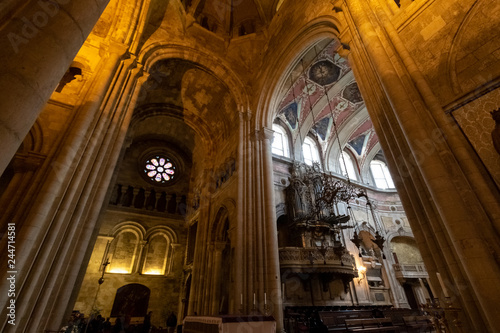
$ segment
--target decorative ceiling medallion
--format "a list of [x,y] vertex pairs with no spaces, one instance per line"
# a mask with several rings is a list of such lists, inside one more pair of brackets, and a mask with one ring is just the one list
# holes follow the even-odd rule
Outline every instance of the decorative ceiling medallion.
[[309,72],[309,76],[311,80],[322,86],[332,84],[338,80],[341,72],[340,68],[332,62],[327,60],[323,60],[316,63],[310,68]]

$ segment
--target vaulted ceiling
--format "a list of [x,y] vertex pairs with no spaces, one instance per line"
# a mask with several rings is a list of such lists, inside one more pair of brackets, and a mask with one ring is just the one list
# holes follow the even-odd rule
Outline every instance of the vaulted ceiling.
[[339,55],[338,51],[341,46],[337,40],[324,40],[313,47],[299,59],[288,77],[282,91],[282,98],[279,105],[278,116],[287,126],[292,134],[293,144],[301,146],[305,137],[309,135],[315,136],[321,147],[324,157],[331,155],[330,150],[339,148],[336,139],[355,156],[359,165],[363,164],[368,156],[373,156],[380,151],[379,141],[367,112],[365,104],[351,68],[347,60]]
[[259,31],[262,27],[270,21],[276,10],[277,1],[273,0],[189,0],[183,1],[186,11],[192,14],[201,26],[208,30],[225,37],[232,37],[244,35]]

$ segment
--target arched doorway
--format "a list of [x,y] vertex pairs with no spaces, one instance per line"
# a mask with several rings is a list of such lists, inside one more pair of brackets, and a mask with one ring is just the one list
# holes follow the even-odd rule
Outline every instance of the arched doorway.
[[111,317],[123,317],[127,318],[136,317],[142,317],[146,316],[148,308],[150,295],[150,289],[143,285],[135,283],[120,287],[117,291],[111,312]]

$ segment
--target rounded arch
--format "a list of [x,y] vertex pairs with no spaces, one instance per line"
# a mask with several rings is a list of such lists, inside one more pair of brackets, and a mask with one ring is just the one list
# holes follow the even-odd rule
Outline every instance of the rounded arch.
[[423,259],[418,248],[416,240],[412,237],[404,236],[397,236],[392,238],[389,244],[392,252],[396,254],[399,262],[403,264],[413,264],[422,263]]
[[[461,43],[469,36],[466,36],[467,32],[471,31],[470,26],[478,13],[482,18],[481,6],[491,6],[489,2],[479,0],[474,2],[467,12],[451,41],[450,50],[444,54],[447,54],[446,65],[446,70],[447,72],[445,76],[454,94],[460,94],[462,91],[461,83],[458,77],[457,70],[457,55],[459,55]],[[487,13],[494,13],[494,11],[488,10]]]
[[369,184],[375,187],[375,184],[372,184],[373,181],[371,176],[370,169],[370,163],[380,151],[381,147],[380,142],[377,142],[371,150],[367,155],[362,166],[361,167],[361,174],[366,183],[371,183]]
[[302,30],[298,32],[293,40],[285,45],[278,54],[273,56],[274,61],[270,63],[267,69],[262,76],[268,78],[263,82],[263,86],[259,90],[264,92],[257,103],[256,108],[257,112],[256,121],[256,127],[269,127],[273,122],[278,110],[278,105],[281,99],[280,95],[289,77],[297,63],[298,59],[302,57],[319,42],[326,39],[333,39],[340,41],[340,32],[342,29],[342,24],[335,16],[323,16],[310,21]]
[[173,244],[176,244],[177,240],[176,234],[171,228],[164,226],[157,226],[147,231],[146,238],[147,243],[144,249],[142,270],[142,274],[149,275],[167,275],[171,273],[173,261]]
[[361,180],[359,164],[359,160],[358,159],[350,147],[347,146],[343,148],[342,155],[339,154],[338,168],[331,171],[338,173],[345,177],[347,176],[350,180],[359,181]]
[[[301,155],[303,162],[311,166],[316,162],[320,164],[321,168],[324,168],[324,155],[322,151],[320,143],[315,135],[310,134],[305,136],[300,148],[301,150]],[[306,153],[303,149],[309,145],[310,147],[310,152]],[[310,163],[307,162],[310,161]]]
[[108,236],[112,236],[115,237],[120,233],[126,230],[134,232],[139,238],[139,240],[141,240],[145,239],[146,231],[146,229],[140,223],[133,221],[126,221],[124,222],[118,223],[118,224],[114,226],[108,234]]
[[118,288],[116,293],[111,312],[111,317],[119,317],[123,315],[133,317],[143,317],[146,315],[149,304],[149,300],[151,291],[148,287],[138,283],[131,283]]
[[145,229],[140,223],[128,221],[117,224],[110,232],[109,235],[113,237],[112,241],[108,243],[104,260],[111,262],[106,268],[106,273],[131,274],[136,270],[137,266],[136,264],[139,260],[140,246],[144,239],[145,233]]
[[[134,126],[147,118],[158,116],[163,116],[184,122],[195,134],[199,136],[204,143],[209,155],[213,153],[214,146],[212,141],[213,139],[210,134],[211,130],[209,123],[201,117],[183,117],[183,111],[181,108],[163,104],[162,105],[154,104],[155,105],[146,104],[135,108],[130,126]],[[142,87],[138,87],[137,89],[142,89]]]
[[43,144],[44,140],[43,135],[43,129],[40,123],[40,119],[37,119],[32,127],[30,131],[23,141],[19,150],[17,151],[29,151],[38,153],[42,153],[43,148],[44,148]]
[[212,227],[211,236],[211,241],[224,242],[228,241],[228,231],[230,227],[229,223],[229,213],[227,209],[223,206],[218,210],[213,223]]
[[386,242],[390,243],[392,240],[393,239],[397,237],[405,237],[410,238],[414,240],[414,237],[411,231],[405,230],[406,229],[402,227],[397,231],[393,231],[386,234]]
[[175,231],[169,227],[161,225],[162,226],[156,226],[148,230],[146,234],[145,235],[144,239],[149,239],[157,235],[158,234],[162,234],[166,236],[172,244],[177,244],[178,242],[178,237]]
[[218,79],[225,84],[236,102],[240,112],[249,109],[249,98],[244,84],[240,79],[237,74],[232,71],[225,60],[191,47],[185,45],[161,43],[153,43],[142,50],[138,57],[139,62],[144,64],[144,69],[147,73],[157,61],[174,58],[189,61],[199,66],[213,75]]

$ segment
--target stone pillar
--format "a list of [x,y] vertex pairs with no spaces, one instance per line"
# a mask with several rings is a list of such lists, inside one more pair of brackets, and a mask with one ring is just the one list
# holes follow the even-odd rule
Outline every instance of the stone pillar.
[[201,198],[200,202],[198,226],[195,249],[196,247],[195,255],[193,259],[192,277],[189,303],[187,315],[194,315],[195,311],[199,315],[205,314],[202,309],[205,293],[207,287],[206,280],[208,279],[207,272],[208,253],[207,249],[209,240],[209,227],[210,205],[210,193],[209,188],[211,184],[210,170],[205,170],[204,181],[205,186],[202,190]]
[[222,277],[222,254],[226,244],[225,242],[215,242],[213,248],[213,255],[212,259],[213,263],[212,277],[213,275],[211,293],[210,295],[211,299],[211,315],[218,315],[221,301],[222,301],[220,293],[220,285],[223,283],[229,283],[224,280],[228,277]]
[[[75,117],[71,132],[66,136],[59,153],[53,160],[36,199],[30,208],[24,223],[18,231],[18,276],[17,312],[19,320],[16,324],[15,330],[31,331],[36,332],[51,328],[58,329],[68,308],[76,297],[75,284],[79,284],[79,272],[83,262],[89,258],[95,236],[94,230],[100,209],[105,197],[131,115],[138,91],[134,89],[140,69],[134,69],[134,59],[125,60],[117,74],[116,69],[126,48],[119,45],[108,45],[103,48],[104,56],[95,79],[96,83],[87,95],[87,99]],[[106,93],[110,99],[110,103],[100,106]],[[109,84],[115,78],[114,90],[109,91]],[[3,321],[2,331],[7,326]]]
[[139,240],[138,248],[135,254],[134,261],[134,266],[132,269],[132,273],[138,273],[142,274],[142,270],[143,270],[146,259],[146,256],[149,250],[149,244],[148,240],[141,240],[143,239]]
[[26,3],[19,3],[16,14],[5,22],[0,31],[0,94],[0,140],[2,144],[0,148],[0,175],[4,171],[10,161],[37,118],[40,112],[68,68],[106,6],[109,0],[86,1],[66,0],[49,1],[31,0]]
[[275,203],[274,196],[273,166],[272,163],[272,141],[274,132],[264,127],[261,131],[261,143],[263,159],[262,158],[263,191],[263,198],[261,199],[265,206],[264,209],[265,215],[264,222],[264,234],[261,236],[264,238],[266,251],[265,254],[266,271],[265,278],[265,291],[267,295],[267,306],[276,320],[277,328],[277,332],[281,332],[284,328],[283,317],[283,308],[281,290],[278,241]]
[[[430,244],[438,244],[441,250],[429,254],[437,258],[430,263],[443,263],[442,267],[437,267],[449,289],[453,289],[455,301],[463,307],[469,317],[469,322],[475,332],[490,330],[495,326],[495,320],[500,314],[500,310],[495,304],[500,295],[497,290],[490,287],[500,283],[500,270],[494,255],[498,253],[498,241],[492,228],[493,219],[485,213],[486,207],[481,206],[479,194],[475,194],[467,176],[450,147],[454,144],[455,138],[441,135],[450,125],[445,124],[433,110],[435,106],[424,85],[412,65],[411,57],[400,46],[393,31],[388,27],[377,0],[356,1],[346,0],[347,10],[361,39],[361,45],[368,55],[390,105],[383,113],[369,115],[386,120],[390,126],[376,129],[383,135],[399,128],[403,135],[399,142],[393,142],[383,148],[392,160],[390,164],[394,170],[396,162],[410,167],[405,175],[397,166],[401,183],[411,199],[405,202],[405,209],[408,205],[423,206],[422,221],[430,224],[425,233],[421,234],[421,224],[412,223],[417,237],[429,238]],[[440,286],[430,269],[430,277],[436,290]]]
[[241,111],[239,113],[239,141],[237,163],[238,199],[237,197],[237,217],[235,225],[235,235],[232,239],[232,242],[234,242],[235,256],[233,271],[234,271],[234,287],[233,298],[235,306],[235,310],[239,310],[244,311],[246,300],[246,295],[243,290],[246,290],[246,278],[245,250],[246,248],[244,243],[245,218],[245,207],[246,203],[245,198],[245,193],[246,179],[244,176],[246,168],[246,154],[247,150],[246,132],[248,124],[248,114]]

